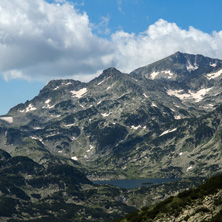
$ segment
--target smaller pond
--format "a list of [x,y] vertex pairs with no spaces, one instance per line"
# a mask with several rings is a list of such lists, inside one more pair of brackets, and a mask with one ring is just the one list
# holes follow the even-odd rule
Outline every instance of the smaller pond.
[[123,188],[130,189],[142,186],[150,186],[154,184],[159,184],[168,182],[172,181],[181,180],[178,178],[150,178],[148,179],[141,179],[123,180],[115,180],[93,181],[94,184],[108,184]]

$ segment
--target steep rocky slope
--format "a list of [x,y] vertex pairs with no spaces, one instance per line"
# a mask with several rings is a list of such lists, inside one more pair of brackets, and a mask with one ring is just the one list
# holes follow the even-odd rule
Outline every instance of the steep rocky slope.
[[133,213],[129,214],[122,219],[117,221],[122,222],[156,222],[173,221],[178,222],[183,221],[194,222],[198,222],[202,221],[207,222],[217,222],[222,221],[222,175],[218,175],[209,179],[202,185],[197,188],[184,191],[176,196],[167,199],[149,208],[144,208],[140,211]]

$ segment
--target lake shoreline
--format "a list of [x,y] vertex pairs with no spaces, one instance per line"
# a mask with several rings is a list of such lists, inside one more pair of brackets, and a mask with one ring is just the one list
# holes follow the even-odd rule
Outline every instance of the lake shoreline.
[[147,178],[143,179],[127,179],[109,180],[101,180],[91,181],[95,184],[107,184],[115,186],[122,188],[129,189],[137,188],[143,186],[148,187],[157,184],[167,183],[168,182],[181,180],[184,178]]

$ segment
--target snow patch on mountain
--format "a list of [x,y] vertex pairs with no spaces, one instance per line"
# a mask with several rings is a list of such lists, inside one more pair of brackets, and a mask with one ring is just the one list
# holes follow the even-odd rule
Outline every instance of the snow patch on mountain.
[[194,99],[196,103],[197,102],[200,102],[203,98],[212,88],[207,88],[202,89],[198,90],[200,91],[193,92],[190,90],[189,89],[188,93],[184,93],[184,90],[167,90],[167,94],[171,96],[174,96],[180,99],[181,100],[190,99]]
[[13,117],[0,117],[0,119],[5,121],[9,123],[13,123]]
[[58,90],[59,88],[59,86],[57,86],[57,87],[52,90]]
[[177,130],[177,128],[175,128],[171,130],[167,130],[165,131],[161,134],[159,135],[162,136],[169,133],[173,132]]
[[186,171],[188,171],[192,169],[193,167],[194,166],[189,166]]
[[136,130],[142,127],[140,126],[142,125],[135,126],[133,125],[132,124],[131,129]]
[[99,86],[100,85],[110,78],[109,76],[108,78],[107,78],[103,80],[97,84]]
[[103,80],[97,84],[98,86],[102,84],[105,80],[106,79]]
[[79,159],[75,156],[71,157],[71,159],[77,161]]
[[112,86],[107,87],[107,91],[108,90],[114,87],[115,83],[111,85]]
[[38,127],[33,127],[33,129],[38,130],[42,129],[44,128]]
[[148,97],[144,92],[143,95],[145,98],[149,98]]
[[191,96],[188,94],[184,93],[183,94],[184,90],[173,90],[169,89],[168,91],[167,89],[167,94],[171,96],[174,96],[180,99],[181,100],[183,100],[188,98]]
[[81,108],[86,109],[82,104],[79,104]]
[[48,105],[47,108],[50,109],[51,109],[55,107],[55,105],[50,105],[52,106]]
[[155,71],[150,74],[150,78],[153,80],[156,79],[157,76],[160,75],[162,76],[163,74],[165,78],[171,79],[174,75],[174,73],[173,73],[169,70],[164,70],[157,72]]
[[94,148],[91,144],[89,148],[87,151],[88,152],[89,152]]
[[209,89],[203,88],[205,89],[202,89],[196,92],[191,92],[189,89],[188,93],[189,92],[191,97],[196,101],[194,102],[198,102],[202,100],[203,98],[212,88],[207,88]]
[[69,128],[75,125],[75,123],[71,123],[73,124],[68,124],[64,125],[64,127]]
[[209,111],[213,110],[215,105],[211,104],[206,104],[202,107],[206,110],[210,110]]
[[48,99],[44,102],[47,104],[49,104],[51,101],[51,99]]
[[38,109],[31,104],[29,104],[27,108],[26,106],[26,109],[18,111],[20,112],[24,113],[22,112],[28,112],[37,110]]
[[186,66],[187,70],[190,72],[195,70],[199,68],[196,63],[195,63],[193,66],[189,60]]
[[103,101],[101,100],[96,104],[98,105]]
[[45,145],[42,138],[40,137],[30,136],[30,138],[34,140],[38,140],[44,145]]
[[207,78],[208,80],[217,78],[218,77],[222,74],[222,69],[219,70],[219,71],[212,73],[207,74]]
[[108,113],[102,113],[100,114],[104,117],[108,117],[112,112]]
[[173,73],[169,70],[165,70],[167,71],[162,71],[160,72],[168,75],[168,78],[172,78],[174,74],[175,73]]
[[67,85],[65,86],[72,85],[72,83],[70,82],[67,83],[62,83],[62,85]]
[[173,117],[177,120],[181,119],[181,116],[179,115],[177,115]]
[[41,107],[44,108],[46,108],[51,109],[55,107],[55,105],[51,105],[50,107],[49,103],[51,102],[51,99],[47,99],[45,102],[46,106]]
[[34,136],[30,136],[30,138],[34,140],[38,140],[38,138]]
[[152,101],[151,107],[156,107],[157,109],[157,105],[153,102]]
[[47,135],[46,134],[46,138],[52,137],[58,135],[58,133],[51,133]]
[[218,65],[215,63],[209,65],[212,67],[216,67]]
[[57,118],[61,117],[61,115],[49,115],[53,118]]
[[155,71],[151,73],[150,76],[153,81],[155,78],[160,72],[157,72]]
[[46,144],[44,143],[42,138],[40,136],[38,139],[44,146]]
[[77,91],[73,90],[74,91],[70,91],[73,95],[75,97],[80,98],[87,92],[87,88],[83,88]]

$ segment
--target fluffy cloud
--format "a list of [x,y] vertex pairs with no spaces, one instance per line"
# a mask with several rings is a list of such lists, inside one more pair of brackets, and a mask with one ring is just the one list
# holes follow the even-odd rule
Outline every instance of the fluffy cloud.
[[98,71],[111,64],[114,49],[112,43],[107,41],[92,34],[88,17],[86,13],[81,14],[69,3],[58,3],[50,4],[43,0],[16,0],[14,1],[2,1],[0,5],[0,70],[5,79],[19,78],[30,79],[47,79],[65,77],[83,74],[89,75],[97,73]]
[[118,31],[112,35],[112,41],[116,48],[115,51],[114,62],[118,68],[126,72],[129,72],[141,66],[143,66],[163,58],[178,51],[195,54],[202,54],[211,57],[222,58],[222,31],[218,32],[213,32],[211,35],[200,31],[192,27],[189,28],[189,30],[184,30],[180,28],[174,23],[170,23],[161,19],[157,21],[157,22],[150,26],[148,28],[145,32],[135,35],[134,33],[130,34],[123,31]]
[[222,58],[222,31],[209,34],[200,31],[192,27],[187,30],[180,29],[175,23],[170,23],[161,19],[152,25],[150,25],[146,31],[137,35],[133,33],[127,33],[123,31],[118,31],[112,34],[110,40],[105,39],[93,34],[93,28],[102,26],[107,28],[106,34],[110,33],[108,27],[109,18],[104,18],[103,24],[91,25],[87,14],[78,12],[73,5],[64,0],[58,0],[54,3],[49,3],[44,0],[14,0],[12,1],[2,1],[0,5],[0,75],[7,80],[17,78],[40,80],[49,80],[55,78],[73,78],[86,81],[91,79],[100,73],[103,69],[114,66],[124,72],[129,72],[139,67],[153,62],[177,51],[197,54],[201,54],[212,57]]

